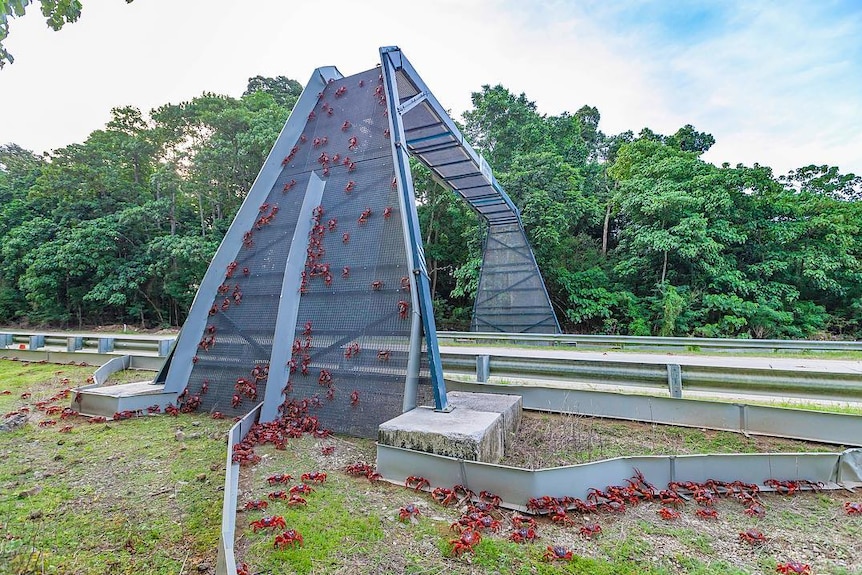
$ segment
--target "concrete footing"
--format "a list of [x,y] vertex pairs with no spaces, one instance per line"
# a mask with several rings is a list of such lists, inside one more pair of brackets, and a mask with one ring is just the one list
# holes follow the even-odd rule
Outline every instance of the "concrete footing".
[[144,410],[149,406],[157,404],[163,409],[168,403],[176,403],[177,393],[165,393],[163,384],[156,385],[149,381],[100,387],[92,387],[81,390],[78,395],[79,401],[73,401],[72,408],[83,414],[111,417],[115,412]]
[[403,448],[472,461],[496,463],[503,457],[506,446],[517,429],[521,415],[521,397],[514,395],[490,394],[462,392],[448,392],[447,397],[448,403],[455,408],[451,412],[441,413],[427,407],[419,407],[380,425],[377,439],[380,444]]

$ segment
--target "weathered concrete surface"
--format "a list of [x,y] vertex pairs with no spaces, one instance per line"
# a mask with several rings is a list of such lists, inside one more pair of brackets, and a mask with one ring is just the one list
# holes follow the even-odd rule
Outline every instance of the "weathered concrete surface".
[[460,392],[452,392],[447,395],[448,402],[455,408],[449,413],[439,413],[428,407],[420,407],[381,424],[378,433],[378,441],[382,444],[473,461],[496,463],[503,457],[507,439],[513,434],[520,419],[521,398],[514,396]]
[[110,417],[116,412],[128,410],[134,411],[143,410],[150,405],[157,404],[163,409],[168,403],[176,403],[177,393],[165,393],[163,384],[154,385],[151,381],[124,384],[98,387],[89,387],[80,391],[79,402],[73,400],[72,407],[83,414]]
[[522,410],[522,398],[518,395],[512,395],[451,391],[447,393],[447,402],[457,408],[462,407],[479,411],[486,411],[499,413],[503,416],[504,450],[509,448],[520,425]]

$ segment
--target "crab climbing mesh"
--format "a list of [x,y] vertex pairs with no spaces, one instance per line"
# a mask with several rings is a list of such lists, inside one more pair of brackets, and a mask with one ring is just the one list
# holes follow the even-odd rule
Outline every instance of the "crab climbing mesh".
[[[323,427],[344,434],[375,437],[379,424],[401,413],[410,333],[410,280],[380,71],[375,69],[327,83],[308,118],[290,118],[288,122],[303,122],[305,128],[282,163],[281,172],[262,205],[243,205],[240,211],[257,210],[257,221],[244,235],[241,245],[223,245],[219,250],[236,250],[235,260],[224,270],[225,280],[211,296],[197,295],[209,312],[188,382],[189,395],[200,399],[200,409],[242,415],[263,399],[267,385],[278,385],[287,400],[306,400]],[[268,374],[280,305],[298,306],[287,358],[288,369],[274,369]],[[322,199],[312,215],[311,233],[294,236],[312,172],[323,181]],[[281,294],[288,257],[294,242],[301,242],[305,259],[299,289]],[[288,378],[275,375],[288,371]]]
[[471,331],[494,331],[512,333],[558,333],[558,326],[533,255],[523,230],[519,224],[490,225],[485,242],[484,256],[471,326]]
[[380,423],[401,413],[410,333],[410,282],[382,82],[377,69],[329,83],[306,129],[309,138],[328,138],[314,160],[321,175],[320,162],[323,153],[332,161],[323,196],[323,211],[310,237],[304,292],[299,303],[297,326],[292,347],[289,397],[310,398],[324,426],[350,435],[375,436]]

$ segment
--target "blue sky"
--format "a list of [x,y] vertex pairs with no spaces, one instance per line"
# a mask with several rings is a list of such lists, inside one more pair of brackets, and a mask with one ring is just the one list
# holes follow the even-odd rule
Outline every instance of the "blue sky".
[[325,4],[260,0],[240,4],[223,0],[139,0],[128,6],[121,0],[85,0],[82,19],[57,33],[48,30],[37,11],[13,22],[7,45],[17,62],[0,72],[0,140],[40,151],[84,140],[89,132],[104,125],[113,106],[134,105],[146,111],[163,103],[184,101],[206,90],[240,96],[250,75],[284,75],[305,82],[315,67],[335,64],[345,75],[375,66],[380,45],[399,45],[443,104],[457,116],[470,106],[470,93],[485,84],[501,84],[534,100],[543,113],[573,112],[585,104],[597,106],[603,116],[600,127],[607,135],[645,127],[667,134],[688,123],[715,136],[717,143],[704,159],[716,163],[772,165],[777,175],[808,163],[838,165],[842,171],[862,174],[862,3],[857,0],[800,2],[585,0],[581,1],[435,0],[394,6],[381,0],[331,0]]

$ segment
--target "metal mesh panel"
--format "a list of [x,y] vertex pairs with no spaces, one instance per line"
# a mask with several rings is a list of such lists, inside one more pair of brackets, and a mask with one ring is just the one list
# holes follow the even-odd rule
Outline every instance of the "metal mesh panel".
[[[394,168],[388,136],[388,122],[379,71],[373,70],[329,84],[323,94],[314,120],[307,127],[319,138],[328,137],[327,156],[350,157],[356,168],[333,165],[327,178],[318,233],[324,253],[308,256],[305,292],[300,299],[294,349],[303,348],[292,356],[296,368],[290,378],[291,397],[319,399],[318,416],[325,427],[353,435],[375,436],[380,423],[401,413],[409,342],[409,276]],[[347,91],[334,101],[332,96],[344,87]],[[337,111],[328,113],[331,105]]]
[[[293,368],[289,381],[271,381],[287,391],[288,399],[309,399],[323,427],[351,435],[374,436],[380,423],[401,413],[409,343],[410,317],[409,275],[385,106],[379,70],[371,70],[330,83],[320,94],[313,113],[303,120],[306,128],[284,161],[282,172],[261,209],[260,218],[237,255],[235,268],[211,301],[213,308],[189,381],[189,392],[201,396],[202,408],[232,415],[244,413],[264,396],[267,379],[254,380],[253,368],[269,364],[279,305],[297,305],[295,301],[280,302],[286,262],[293,240],[308,246],[301,294],[285,294],[285,299],[300,297],[290,364]],[[316,211],[311,237],[293,238],[311,171],[325,181],[320,211]],[[238,378],[257,385],[257,401],[237,389]],[[234,405],[234,394],[240,395],[241,404]],[[200,394],[205,381],[210,392]]]
[[501,226],[490,226],[486,239],[483,263],[471,327],[472,331],[496,331],[512,333],[557,333],[557,325],[533,256],[522,229],[518,224]]
[[[243,206],[243,209],[260,209],[260,218],[239,250],[231,270],[225,270],[225,279],[217,292],[212,295],[209,321],[201,336],[193,369],[189,377],[188,388],[190,394],[200,396],[202,409],[232,416],[244,414],[264,396],[267,380],[253,377],[252,372],[256,366],[268,366],[286,258],[295,229],[302,196],[282,193],[285,183],[295,179],[297,188],[304,187],[309,174],[286,169],[270,193],[265,206]],[[250,389],[238,393],[236,386],[240,377],[256,385],[256,397],[250,397]],[[234,394],[240,395],[240,403],[234,402]]]

